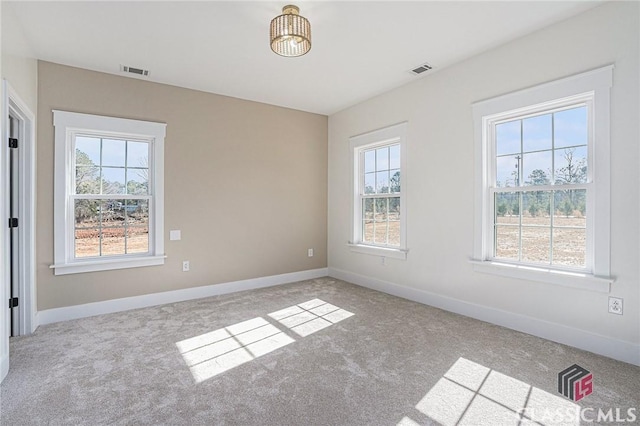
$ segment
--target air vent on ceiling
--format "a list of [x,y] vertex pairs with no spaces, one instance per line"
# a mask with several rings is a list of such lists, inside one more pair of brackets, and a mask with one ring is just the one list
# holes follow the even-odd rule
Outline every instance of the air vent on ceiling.
[[145,77],[149,75],[149,71],[147,70],[142,69],[129,66],[121,65],[121,71],[128,73],[134,74],[140,76],[145,76]]
[[416,75],[422,74],[423,73],[432,69],[432,66],[426,63],[425,63],[421,65],[417,67],[416,67],[410,71],[412,73]]

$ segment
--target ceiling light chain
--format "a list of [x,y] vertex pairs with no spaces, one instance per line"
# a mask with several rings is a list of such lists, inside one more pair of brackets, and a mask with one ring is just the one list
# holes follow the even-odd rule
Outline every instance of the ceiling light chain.
[[282,8],[283,14],[278,16],[271,21],[270,30],[270,40],[271,48],[276,54],[287,57],[295,57],[305,55],[311,48],[311,29],[309,21],[299,14],[299,8],[294,5],[288,5]]

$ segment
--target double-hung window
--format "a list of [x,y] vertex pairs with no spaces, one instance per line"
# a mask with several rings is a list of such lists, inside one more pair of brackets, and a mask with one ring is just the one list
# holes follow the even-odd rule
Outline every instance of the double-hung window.
[[610,283],[609,272],[609,93],[612,79],[612,66],[475,104],[474,108],[478,164],[482,165],[477,179],[477,231],[474,256],[480,269],[515,276],[607,291]]
[[350,246],[355,251],[397,258],[406,258],[406,223],[405,182],[400,178],[404,176],[405,168],[406,122],[362,135],[350,138],[353,173],[353,198],[352,239]]
[[54,203],[55,241],[55,263],[55,275],[164,264],[163,239],[163,159],[165,124],[59,111],[53,111],[55,131],[55,199]]

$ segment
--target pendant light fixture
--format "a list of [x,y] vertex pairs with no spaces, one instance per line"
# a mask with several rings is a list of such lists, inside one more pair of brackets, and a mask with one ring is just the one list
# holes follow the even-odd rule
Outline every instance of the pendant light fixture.
[[288,5],[282,8],[283,14],[276,17],[271,21],[270,30],[270,42],[271,48],[276,54],[287,57],[295,57],[305,55],[311,48],[311,27],[309,21],[299,14],[299,8],[294,5]]

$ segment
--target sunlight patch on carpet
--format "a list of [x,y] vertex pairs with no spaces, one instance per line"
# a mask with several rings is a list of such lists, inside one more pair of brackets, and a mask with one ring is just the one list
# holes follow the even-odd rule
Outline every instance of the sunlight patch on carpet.
[[[580,424],[579,406],[571,401],[549,393],[509,376],[464,358],[459,358],[456,362],[416,405],[419,419],[427,418],[445,426],[462,425],[520,425],[538,423],[544,425],[559,424],[571,426]],[[420,424],[409,416],[404,416],[397,425],[405,425]]]
[[199,383],[295,342],[295,339],[276,326],[283,326],[303,337],[307,336],[352,316],[355,314],[318,299],[312,300],[271,313],[269,317],[278,322],[273,324],[262,317],[258,317],[177,342],[176,345],[186,364],[190,369],[195,381]]
[[296,341],[262,318],[259,317],[175,343],[179,350],[197,383],[201,382]]
[[319,299],[312,299],[312,300],[268,314],[269,316],[277,321],[281,324],[303,337],[307,336],[341,321],[354,315],[354,314],[329,303],[323,301]]

